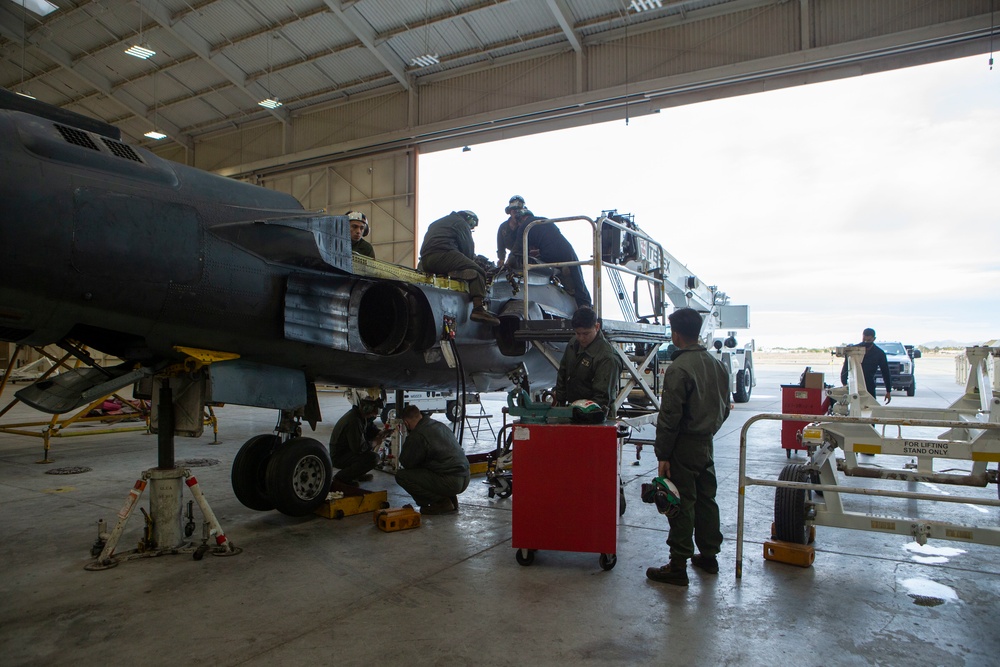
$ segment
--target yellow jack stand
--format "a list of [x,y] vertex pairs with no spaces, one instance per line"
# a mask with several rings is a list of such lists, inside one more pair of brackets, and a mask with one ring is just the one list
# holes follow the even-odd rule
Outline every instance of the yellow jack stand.
[[327,499],[320,507],[316,509],[315,513],[326,518],[339,519],[344,517],[388,508],[387,491],[370,491],[357,487],[351,486],[334,481],[331,486],[331,492],[344,494],[340,497]]

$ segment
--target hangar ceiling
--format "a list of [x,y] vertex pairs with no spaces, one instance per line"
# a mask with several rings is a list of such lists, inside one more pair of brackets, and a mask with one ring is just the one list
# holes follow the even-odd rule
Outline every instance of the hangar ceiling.
[[[0,0],[0,85],[29,93],[40,100],[116,124],[128,138],[170,158],[222,173],[244,177],[419,146],[429,150],[648,113],[663,107],[987,52],[994,33],[993,0],[286,0],[52,0],[57,10],[43,17],[29,9],[39,0]],[[156,52],[146,61],[124,53],[133,44]],[[155,128],[169,136],[159,144],[142,136]],[[257,103],[268,97],[281,105],[268,110]]]

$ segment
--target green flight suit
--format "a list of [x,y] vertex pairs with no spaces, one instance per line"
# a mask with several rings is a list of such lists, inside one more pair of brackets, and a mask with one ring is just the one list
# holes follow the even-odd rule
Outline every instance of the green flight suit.
[[402,467],[396,474],[396,482],[421,506],[437,503],[462,493],[468,487],[470,480],[469,462],[461,446],[448,426],[443,423],[424,416],[408,434],[401,448],[398,461]]
[[567,346],[563,355],[558,372],[555,391],[557,400],[567,404],[580,399],[590,400],[601,405],[607,414],[615,400],[621,373],[620,359],[601,331],[587,348],[582,348],[575,338]]

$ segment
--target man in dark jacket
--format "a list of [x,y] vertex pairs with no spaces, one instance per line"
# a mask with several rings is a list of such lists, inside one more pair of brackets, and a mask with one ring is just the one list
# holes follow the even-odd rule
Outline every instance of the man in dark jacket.
[[[646,576],[653,581],[684,586],[689,585],[685,562],[690,558],[692,565],[715,575],[719,569],[717,558],[723,539],[716,496],[717,483],[714,465],[713,437],[730,413],[730,389],[726,370],[698,341],[702,323],[701,315],[693,309],[682,307],[669,315],[673,343],[677,346],[664,376],[660,410],[658,415],[654,448],[658,463],[657,475],[670,479],[677,488],[680,499],[679,513],[669,519],[670,529],[667,540],[670,553],[670,562],[662,567],[646,569]],[[696,542],[700,554],[693,551]]]
[[375,451],[387,433],[378,431],[373,422],[378,412],[379,402],[367,399],[362,399],[340,418],[332,431],[329,445],[333,466],[341,469],[334,477],[336,481],[354,486],[360,481],[368,481],[372,479],[370,472],[377,463],[377,455]]
[[[873,343],[877,334],[873,328],[865,328],[863,333],[861,346],[867,348],[861,363],[864,384],[869,394],[875,398],[875,374],[880,368],[885,387],[885,404],[889,404],[891,400],[892,379],[888,362],[884,351]],[[842,385],[846,385],[848,380],[849,363],[846,357],[841,372],[841,379]]]
[[508,214],[508,218],[498,227],[497,236],[497,246],[498,266],[503,267],[506,262],[507,254],[509,250],[518,250],[514,248],[519,241],[520,236],[518,230],[519,227],[516,213],[525,207],[525,199],[519,195],[513,195],[504,211]]
[[449,427],[422,414],[417,406],[409,405],[403,411],[402,420],[408,430],[408,434],[401,448],[398,461],[402,467],[396,472],[396,482],[415,499],[422,514],[430,515],[452,513],[458,510],[458,495],[465,491],[470,481],[469,460]]
[[620,358],[601,332],[601,324],[594,310],[587,305],[576,309],[571,321],[576,337],[566,347],[558,371],[555,397],[558,404],[568,404],[581,399],[590,400],[601,405],[607,417],[612,408],[616,397],[621,370]]
[[[538,224],[528,232],[529,257],[536,259],[542,263],[575,262],[580,260],[572,246],[562,234],[556,224]],[[560,278],[567,292],[573,296],[578,306],[591,305],[592,299],[583,277],[583,273],[579,265],[559,268]],[[534,215],[528,208],[520,208],[513,213],[517,223],[518,232],[512,252],[512,256],[522,261],[523,247],[522,236],[527,225],[533,221],[545,219]]]
[[345,215],[349,218],[352,252],[375,259],[375,253],[372,244],[362,238],[368,235],[369,231],[369,225],[366,217],[363,213],[355,211],[348,211]]
[[470,319],[476,321],[496,326],[500,323],[496,316],[485,308],[484,299],[486,295],[486,272],[475,260],[476,256],[472,231],[478,226],[478,217],[471,211],[464,210],[452,213],[433,222],[427,229],[420,251],[420,270],[439,275],[450,275],[468,281],[469,290],[473,303]]

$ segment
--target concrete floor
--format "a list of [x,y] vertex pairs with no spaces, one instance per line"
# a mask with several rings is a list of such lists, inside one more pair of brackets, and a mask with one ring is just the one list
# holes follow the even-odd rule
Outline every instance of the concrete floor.
[[[0,433],[0,563],[0,665],[169,664],[184,661],[221,665],[326,664],[478,665],[509,664],[995,665],[1000,655],[1000,560],[997,548],[937,540],[921,550],[907,537],[820,528],[814,567],[804,569],[763,560],[761,550],[772,520],[773,490],[755,486],[747,490],[747,528],[742,580],[734,578],[739,434],[744,420],[759,412],[780,412],[780,384],[798,381],[801,365],[758,367],[758,384],[749,403],[738,406],[715,442],[723,526],[722,572],[715,577],[690,568],[691,586],[682,589],[647,581],[644,569],[666,561],[667,521],[638,499],[639,484],[652,476],[656,461],[648,447],[633,467],[634,449],[626,447],[622,469],[629,506],[620,523],[617,567],[602,572],[595,554],[539,552],[532,567],[518,566],[511,545],[511,503],[518,499],[489,499],[478,477],[463,496],[459,515],[425,517],[421,529],[392,533],[378,532],[369,513],[340,520],[253,512],[237,502],[230,488],[230,464],[245,439],[272,429],[276,413],[237,407],[220,408],[222,444],[210,445],[211,437],[176,440],[177,459],[217,459],[220,464],[193,469],[227,534],[244,552],[232,558],[173,556],[129,562],[107,571],[85,571],[99,518],[113,521],[136,477],[157,462],[155,436],[126,434],[55,440],[52,465],[39,465],[41,440]],[[893,405],[947,406],[960,392],[949,364],[922,363],[917,397],[896,396]],[[786,460],[776,422],[751,429],[749,474],[776,477]],[[999,509],[952,505],[940,510],[957,522],[998,525]],[[377,472],[368,487],[387,490],[394,507],[409,501],[388,474]],[[325,396],[324,421],[315,436],[325,442],[344,399]],[[140,536],[141,516],[135,514],[118,551],[130,549]],[[587,489],[573,489],[564,470],[552,470],[553,484],[567,484],[567,502]],[[45,474],[48,469],[88,465],[92,471],[65,477]],[[872,514],[885,513],[877,498],[863,497],[854,506]],[[939,489],[996,499],[997,489]],[[492,447],[487,437],[467,449],[480,452]],[[498,404],[486,404],[499,417]]]

